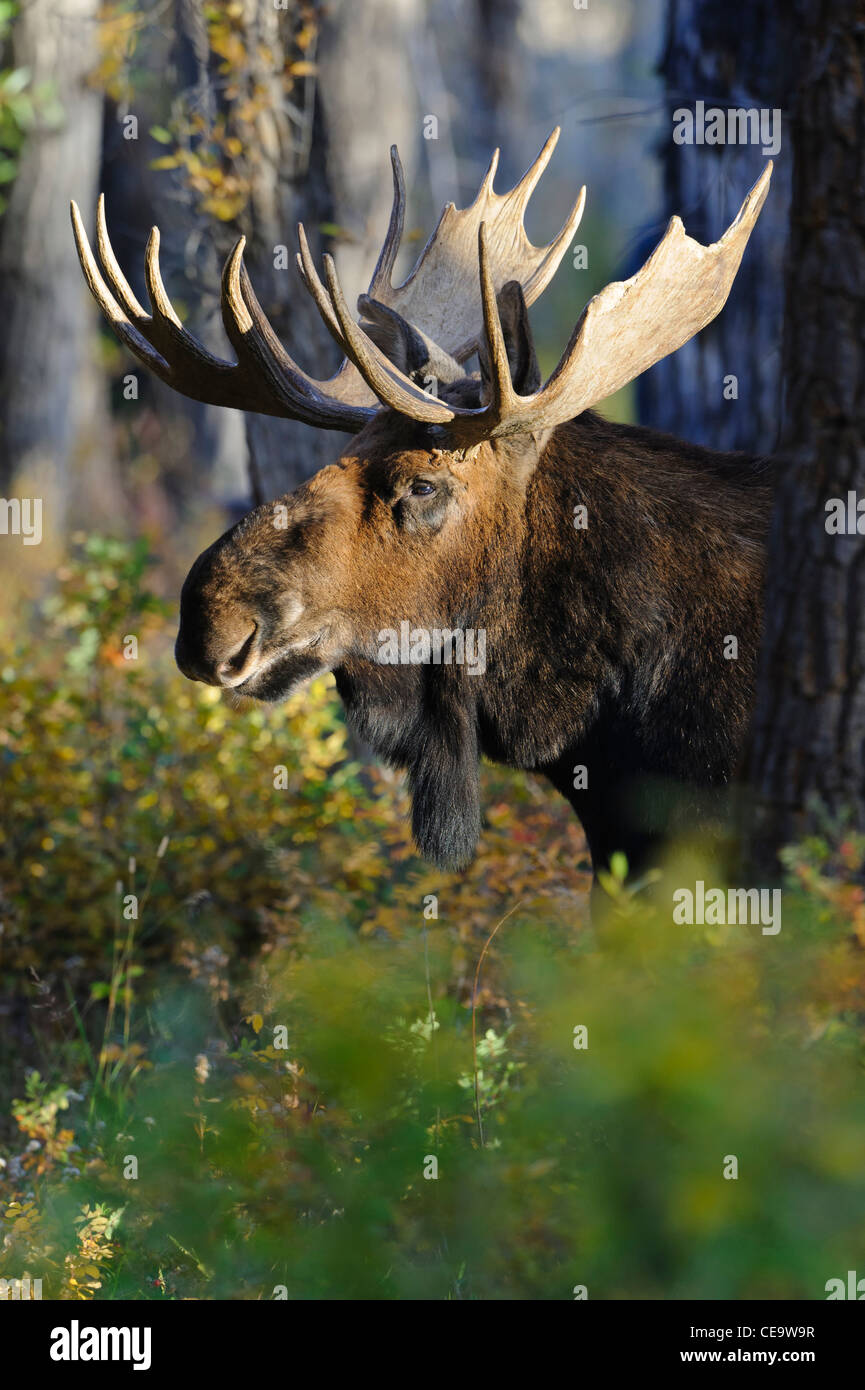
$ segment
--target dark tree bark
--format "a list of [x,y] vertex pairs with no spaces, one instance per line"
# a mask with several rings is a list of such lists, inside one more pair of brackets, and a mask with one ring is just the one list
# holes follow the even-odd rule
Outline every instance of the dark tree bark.
[[865,497],[865,60],[865,0],[787,0],[796,46],[792,104],[793,194],[786,290],[784,363],[786,406],[777,495],[769,547],[764,641],[757,705],[746,769],[756,798],[751,827],[752,858],[771,871],[777,849],[814,825],[810,805],[816,797],[835,815],[849,812],[856,827],[865,831],[865,535],[828,535],[826,505],[830,498]]
[[504,173],[508,173],[511,156],[506,137],[521,128],[525,117],[524,52],[519,40],[518,26],[523,8],[523,0],[475,0],[475,59],[482,98],[471,122],[480,161],[485,163],[494,147],[501,145],[505,163]]
[[[671,213],[679,213],[689,234],[705,244],[715,240],[732,220],[746,192],[761,173],[764,160],[759,145],[676,145],[672,139],[674,111],[703,100],[707,106],[782,109],[788,84],[789,38],[787,13],[778,0],[750,0],[746,6],[719,5],[716,0],[669,0],[664,50],[659,68],[665,81],[667,135],[660,149],[664,183],[663,216],[639,247],[640,264],[659,238]],[[712,448],[770,452],[777,446],[780,412],[783,257],[787,232],[790,168],[789,131],[782,119],[782,146],[775,163],[772,187],[723,313],[709,327],[638,380],[637,390],[640,421]],[[724,377],[737,377],[738,399],[724,399]]]
[[[171,296],[185,307],[184,325],[219,357],[228,353],[218,303],[224,247],[218,247],[182,176],[151,168],[155,152],[164,153],[148,136],[150,125],[169,123],[171,109],[212,122],[217,103],[209,71],[210,51],[206,19],[198,0],[175,0],[173,26],[151,24],[145,29],[138,60],[163,76],[159,86],[139,83],[126,101],[109,97],[105,103],[99,188],[104,191],[113,248],[142,305],[149,303],[144,276],[145,253],[150,227],[161,228],[160,266]],[[171,514],[182,513],[204,495],[245,500],[246,447],[243,419],[237,413],[197,402],[173,390],[124,351],[121,371],[138,377],[138,396],[132,401],[121,397],[114,382],[115,421],[119,427],[118,452],[138,456],[143,435],[159,459],[159,486]],[[138,123],[138,139],[124,138],[124,116],[134,114]],[[84,215],[88,223],[94,210],[89,204]]]
[[[420,130],[413,86],[408,76],[406,52],[409,29],[424,22],[419,0],[381,0],[374,8],[337,1],[324,14],[316,57],[318,75],[293,92],[291,111],[283,101],[278,76],[262,71],[259,79],[273,87],[273,101],[260,120],[252,200],[242,228],[250,236],[249,261],[260,300],[291,356],[316,377],[328,376],[338,365],[339,354],[294,268],[295,224],[303,220],[316,258],[323,250],[322,223],[345,229],[333,250],[350,303],[367,286],[387,227],[391,193],[388,147],[397,141],[410,174]],[[335,459],[348,442],[348,437],[295,422],[250,415],[246,425],[251,487],[257,501],[280,496]],[[250,49],[289,54],[296,15],[246,0],[246,21]],[[274,247],[284,245],[290,252],[288,269],[274,267]]]
[[[463,33],[441,32],[439,6],[429,9],[419,0],[378,0],[374,6],[334,0],[322,9],[314,85],[314,113],[303,157],[298,159],[298,126],[276,114],[281,104],[275,87],[272,114],[260,137],[267,157],[258,164],[254,198],[243,230],[251,237],[249,259],[260,298],[292,357],[314,374],[323,377],[336,367],[339,355],[293,270],[273,269],[273,245],[293,246],[295,222],[304,221],[315,255],[331,248],[350,304],[367,287],[387,226],[391,200],[388,148],[398,144],[412,201],[419,151],[423,146],[432,200],[421,190],[422,216],[431,229],[443,203],[457,196],[459,182],[451,123],[456,106],[442,68],[447,54]],[[462,120],[464,143],[482,146],[484,164],[501,133],[502,120],[516,85],[514,58],[519,0],[492,7],[480,0],[470,46],[471,72],[481,70],[480,99],[471,82],[469,115]],[[250,416],[246,424],[251,480],[257,500],[280,495],[338,456],[348,437],[295,423]],[[247,0],[249,34],[268,48],[289,50],[292,11],[273,11]],[[439,139],[424,142],[421,122],[427,114],[439,118]],[[340,228],[334,245],[327,246],[318,229],[323,222]],[[415,242],[401,260],[396,273],[407,272],[419,248]],[[308,93],[297,93],[294,103],[305,107]]]
[[[259,300],[290,355],[314,376],[326,377],[336,364],[335,349],[309,297],[304,293],[293,264],[295,223],[302,220],[309,229],[312,245],[318,247],[318,224],[332,218],[326,174],[318,149],[312,146],[315,79],[305,79],[302,92],[292,91],[289,109],[279,68],[289,61],[298,5],[281,10],[244,0],[244,31],[255,83],[272,96],[254,122],[254,132],[244,153],[251,175],[251,198],[238,223],[248,242],[247,260]],[[297,422],[249,414],[245,419],[250,488],[255,503],[287,493],[340,452],[326,433]],[[277,246],[287,247],[289,265],[281,269],[274,264]]]

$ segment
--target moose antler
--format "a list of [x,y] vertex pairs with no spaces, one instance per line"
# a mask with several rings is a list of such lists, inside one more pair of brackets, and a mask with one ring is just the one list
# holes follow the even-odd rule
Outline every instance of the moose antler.
[[284,349],[257,300],[243,262],[244,238],[239,240],[227,260],[222,279],[222,316],[237,362],[227,362],[211,354],[181,324],[164,289],[159,267],[159,232],[154,228],[147,246],[145,271],[151,314],[142,309],[119,268],[108,237],[103,197],[97,213],[97,260],[90,247],[76,204],[72,204],[73,229],[87,284],[117,334],[136,356],[172,387],[195,399],[353,432],[367,424],[381,404],[418,421],[444,426],[466,441],[555,426],[590,408],[683,344],[721,311],[767,192],[772,169],[771,161],[720,240],[707,248],[687,236],[680,219],[674,216],[661,243],[631,280],[610,284],[586,306],[557,368],[542,389],[527,397],[513,391],[496,296],[508,283],[517,282],[528,304],[549,284],[583,212],[584,188],[559,234],[545,247],[533,247],[522,226],[526,206],[559,138],[556,127],[524,177],[504,196],[492,189],[499,153],[495,152],[474,203],[461,211],[448,203],[410,276],[396,289],[391,280],[404,225],[405,187],[398,152],[392,147],[394,197],[389,227],[367,295],[358,300],[362,314],[373,300],[406,320],[426,339],[460,362],[479,349],[489,366],[488,400],[479,408],[459,407],[430,396],[395,365],[350,313],[331,256],[324,256],[326,288],[315,269],[302,225],[298,228],[300,272],[329,330],[346,355],[336,375],[323,382],[304,374]]
[[[394,310],[460,363],[478,349],[482,318],[480,290],[477,279],[477,239],[481,225],[486,224],[492,277],[498,290],[511,279],[519,279],[527,304],[534,303],[549,283],[583,214],[586,191],[584,186],[560,231],[547,246],[536,247],[528,240],[523,223],[527,206],[559,140],[560,128],[555,127],[527,172],[507,194],[499,195],[492,189],[500,152],[495,150],[473,204],[459,211],[449,202],[411,273],[400,287],[393,287],[391,278],[403,229],[405,208],[405,186],[397,148],[391,147],[394,187],[394,197],[389,229],[367,296]],[[365,296],[357,304],[363,313]]]
[[[673,216],[661,241],[641,269],[627,281],[610,283],[587,304],[557,367],[541,390],[527,397],[514,392],[497,303],[498,244],[484,221],[477,227],[477,250],[485,355],[490,365],[489,400],[479,408],[461,407],[431,398],[390,362],[369,335],[351,318],[331,257],[324,256],[327,292],[316,275],[304,237],[300,237],[303,275],[329,328],[381,402],[414,419],[447,426],[463,442],[557,426],[588,410],[684,344],[722,311],[749,238],[767,194],[773,166],[770,161],[721,239],[708,247],[687,236],[680,218]],[[460,299],[465,289],[461,283],[455,298]]]
[[72,223],[82,269],[90,289],[117,335],[142,362],[174,389],[197,400],[275,416],[298,419],[314,425],[356,432],[375,414],[376,401],[353,366],[346,361],[329,381],[318,381],[302,372],[284,349],[259,304],[242,261],[246,239],[239,238],[223,270],[221,306],[225,330],[238,358],[234,364],[214,356],[182,326],[164,289],[159,266],[159,230],[153,227],[146,250],[145,275],[152,312],[149,316],[136,299],[117,262],[108,234],[103,196],[99,197],[97,217],[97,245],[102,271],[92,251],[76,203],[71,204]]
[[[223,272],[221,306],[225,330],[238,359],[232,363],[214,356],[183,327],[165,291],[159,267],[159,231],[154,227],[146,250],[145,271],[151,314],[141,307],[117,263],[108,234],[103,196],[98,199],[96,259],[90,246],[77,205],[71,204],[72,223],[80,261],[89,287],[117,335],[142,362],[174,389],[201,401],[300,420],[326,428],[357,431],[373,416],[379,404],[371,384],[381,376],[374,364],[360,372],[351,353],[331,379],[321,382],[303,372],[286,352],[258,302],[243,262],[244,238],[236,243]],[[560,133],[555,129],[530,168],[508,195],[496,195],[492,186],[499,155],[496,150],[473,205],[459,212],[449,203],[409,278],[397,289],[390,282],[405,222],[405,185],[397,148],[391,150],[395,194],[389,227],[369,289],[369,296],[404,316],[450,355],[464,361],[477,348],[481,319],[481,299],[475,265],[477,233],[482,221],[490,227],[493,278],[497,286],[518,277],[530,303],[540,294],[552,276],[582,215],[585,189],[557,237],[547,247],[535,248],[524,233],[523,216],[532,192],[547,165]],[[410,382],[408,397],[400,387],[401,374],[384,359],[388,394],[398,395],[403,411],[435,424],[451,416]],[[342,325],[314,271],[302,227],[300,235],[302,271],[330,330],[344,349]]]
[[483,433],[503,434],[558,426],[599,403],[683,345],[718,315],[726,302],[748,240],[767,195],[773,167],[770,161],[720,240],[706,247],[688,236],[678,215],[671,219],[664,237],[638,272],[628,280],[609,284],[588,303],[554,372],[538,392],[528,397],[517,396],[512,386],[483,227],[479,236],[479,257],[486,337],[491,365],[492,390],[490,403],[482,411],[494,428]]

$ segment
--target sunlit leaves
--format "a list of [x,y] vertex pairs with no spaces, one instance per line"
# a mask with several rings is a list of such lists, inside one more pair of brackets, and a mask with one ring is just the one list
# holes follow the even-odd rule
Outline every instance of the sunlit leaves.
[[[157,596],[163,580],[142,546],[82,536],[50,595],[9,627],[0,685],[0,753],[6,801],[0,843],[4,993],[22,1003],[40,1070],[19,1068],[3,1101],[10,1138],[0,1168],[3,1274],[39,1273],[48,1298],[268,1298],[279,1284],[294,1298],[568,1298],[575,1282],[588,1283],[591,1297],[817,1298],[865,1239],[863,1044],[865,980],[861,881],[865,841],[838,824],[789,853],[782,933],[773,938],[743,927],[679,927],[649,907],[617,857],[605,882],[617,910],[601,932],[588,925],[586,849],[571,810],[534,779],[485,768],[486,823],[477,862],[453,878],[419,862],[411,847],[401,779],[357,764],[330,680],[317,681],[278,709],[229,710],[216,691],[185,682],[172,666],[174,612]],[[478,1074],[471,1058],[473,979],[481,948],[496,924],[476,1002]],[[136,660],[116,657],[129,630],[139,634]],[[740,1178],[724,1180],[726,1154],[738,1156]],[[482,1148],[475,1113],[476,1083],[485,1127]],[[704,875],[688,861],[677,882]]]

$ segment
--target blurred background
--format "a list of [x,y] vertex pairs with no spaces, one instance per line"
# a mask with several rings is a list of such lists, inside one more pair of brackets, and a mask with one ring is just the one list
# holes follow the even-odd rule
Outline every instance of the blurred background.
[[[278,708],[232,713],[214,691],[185,682],[171,663],[179,585],[195,554],[255,501],[283,494],[340,453],[340,437],[288,422],[200,406],[176,396],[127,355],[98,316],[79,270],[67,210],[74,197],[91,232],[101,190],[117,257],[142,303],[144,250],[151,224],[161,227],[163,277],[180,317],[213,351],[228,354],[219,318],[220,266],[241,232],[258,297],[293,357],[318,377],[334,369],[334,348],[294,271],[294,224],[304,221],[316,256],[331,249],[350,300],[366,288],[387,226],[391,195],[388,146],[398,143],[408,179],[406,273],[447,201],[469,203],[498,144],[500,191],[522,174],[556,123],[563,135],[526,218],[535,244],[551,239],[584,182],[589,202],[573,246],[532,316],[544,369],[551,370],[589,296],[639,268],[675,212],[703,243],[720,236],[764,166],[758,146],[675,146],[672,113],[682,106],[778,106],[789,54],[780,4],[755,0],[744,8],[690,0],[379,0],[269,5],[256,0],[0,0],[0,494],[43,498],[42,543],[0,542],[0,1274],[44,1279],[44,1298],[572,1298],[578,1285],[592,1298],[814,1298],[860,1259],[865,1233],[862,1055],[865,840],[830,819],[787,857],[790,915],[776,940],[739,928],[672,931],[612,881],[619,921],[601,941],[588,922],[589,863],[571,811],[535,778],[485,768],[483,851],[467,874],[448,879],[414,857],[401,782],[356,756],[329,679]],[[725,311],[707,331],[601,408],[717,447],[772,451],[780,429],[783,262],[788,233],[790,162],[782,143],[772,189]],[[714,874],[709,862],[682,864],[683,882]]]
[[[556,123],[563,137],[529,210],[528,229],[537,243],[551,239],[583,182],[588,186],[587,210],[574,246],[533,316],[545,367],[554,365],[586,301],[609,281],[635,272],[677,211],[704,242],[719,236],[762,169],[763,156],[752,146],[677,147],[671,139],[673,109],[697,101],[750,105],[757,99],[743,56],[742,29],[751,26],[763,82],[770,5],[749,7],[749,17],[705,24],[704,5],[626,0],[577,10],[569,1],[380,0],[370,5],[218,3],[3,3],[0,134],[2,315],[0,489],[45,495],[44,527],[58,541],[69,524],[103,522],[164,534],[202,506],[279,495],[338,454],[340,440],[306,426],[203,407],[174,395],[127,357],[101,322],[78,270],[66,209],[75,197],[92,232],[97,192],[104,191],[116,255],[142,302],[144,249],[151,224],[161,229],[163,275],[183,320],[212,349],[227,353],[218,311],[220,265],[240,232],[249,240],[248,262],[259,297],[293,355],[319,376],[329,374],[336,350],[298,279],[293,260],[298,219],[312,232],[314,254],[332,250],[351,303],[367,287],[387,225],[391,195],[388,148],[399,145],[411,200],[401,268],[407,274],[446,201],[470,202],[496,145],[502,150],[498,187],[507,188],[522,173]],[[781,291],[786,165],[782,158],[770,200],[726,312],[712,329],[608,408],[725,447],[771,448],[777,431]],[[734,408],[711,388],[729,370],[738,372],[742,392]]]

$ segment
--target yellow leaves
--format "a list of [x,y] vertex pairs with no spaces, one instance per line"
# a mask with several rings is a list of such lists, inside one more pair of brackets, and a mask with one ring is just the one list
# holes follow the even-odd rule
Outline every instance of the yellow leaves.
[[94,1208],[85,1205],[72,1223],[80,1228],[77,1232],[78,1249],[66,1255],[64,1263],[64,1284],[72,1296],[83,1301],[91,1300],[95,1292],[102,1288],[107,1265],[114,1259],[113,1233],[122,1212],[122,1208],[112,1213],[101,1206]]
[[199,195],[201,210],[223,221],[234,220],[247,204],[250,192],[250,180],[240,172],[236,162],[243,156],[244,142],[237,133],[229,133],[225,118],[221,117],[207,128],[199,116],[193,116],[185,127],[178,122],[174,133],[163,127],[152,127],[151,134],[161,143],[175,142],[173,151],[157,157],[151,161],[151,168],[158,171],[183,170],[190,188]]
[[234,114],[238,126],[253,126],[262,111],[261,101],[249,99],[237,103]]
[[119,102],[129,99],[133,96],[130,69],[130,62],[137,45],[138,36],[145,22],[143,16],[120,1],[105,5],[101,9],[96,31],[100,56],[99,63],[90,85],[101,85],[106,94]]
[[263,1016],[259,1013],[254,1013],[246,1018],[245,1020],[253,1029],[256,1035],[260,1034],[263,1024]]
[[[250,165],[261,155],[263,119],[272,124],[275,100],[278,105],[279,91],[290,92],[296,80],[314,78],[319,70],[313,59],[317,27],[314,10],[304,9],[299,29],[291,38],[286,34],[272,44],[254,40],[255,26],[250,25],[247,6],[215,0],[204,7],[209,52],[220,77],[222,109],[215,119],[205,121],[201,112],[189,109],[176,116],[170,125],[153,124],[149,134],[159,144],[174,147],[154,159],[151,167],[158,171],[183,173],[190,188],[198,197],[201,212],[222,222],[235,221],[246,208],[251,192]],[[130,50],[109,71],[107,54],[103,64],[103,79],[116,86],[121,85]],[[122,39],[114,29],[115,11],[107,11],[104,23],[104,43]]]
[[16,1237],[25,1236],[37,1219],[39,1214],[35,1199],[29,1199],[24,1202],[14,1201],[10,1202],[4,1214],[4,1219],[12,1223],[12,1229],[11,1234]]
[[301,52],[305,53],[309,48],[317,37],[318,30],[316,25],[307,21],[302,26],[295,36],[295,45]]
[[248,61],[248,56],[246,47],[239,35],[223,26],[211,26],[209,30],[210,44],[213,53],[223,60],[218,71],[223,75],[227,75],[246,66]]
[[403,907],[383,906],[378,908],[372,917],[361,926],[361,936],[369,936],[383,932],[394,938],[398,938],[403,935],[405,924],[406,915]]
[[235,220],[243,210],[248,201],[248,194],[246,189],[232,193],[207,195],[202,201],[202,209],[222,221],[227,222]]

